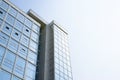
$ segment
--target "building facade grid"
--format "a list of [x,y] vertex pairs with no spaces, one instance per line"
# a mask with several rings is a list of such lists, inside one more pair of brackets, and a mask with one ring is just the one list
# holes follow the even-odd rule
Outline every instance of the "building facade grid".
[[68,44],[68,35],[67,37],[68,34],[63,31],[58,27],[56,25],[52,26],[54,27],[54,59],[55,73],[55,80],[72,80],[72,74],[70,60],[70,54]]
[[40,25],[35,24],[33,21],[29,19],[17,10],[12,6],[10,5],[5,1],[0,0],[0,80],[35,80],[36,69],[37,55],[39,53],[37,53],[40,31]]
[[49,24],[47,23],[32,11],[28,12],[28,14],[25,13],[10,2],[11,1],[5,0],[0,0],[0,80],[73,80],[72,73],[71,65],[70,60],[70,56],[68,40],[68,33],[53,21]]

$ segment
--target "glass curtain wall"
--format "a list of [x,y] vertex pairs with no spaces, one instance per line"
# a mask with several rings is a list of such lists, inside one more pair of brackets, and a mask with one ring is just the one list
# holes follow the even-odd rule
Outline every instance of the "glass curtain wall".
[[40,26],[35,23],[30,19],[21,13],[17,8],[12,6],[7,2],[3,0],[0,0],[0,80],[35,80],[36,68],[37,57],[39,36],[40,34]]
[[70,60],[70,54],[68,44],[68,34],[58,27],[59,26],[54,25],[54,61],[55,75],[55,80],[74,80],[72,78],[72,74]]

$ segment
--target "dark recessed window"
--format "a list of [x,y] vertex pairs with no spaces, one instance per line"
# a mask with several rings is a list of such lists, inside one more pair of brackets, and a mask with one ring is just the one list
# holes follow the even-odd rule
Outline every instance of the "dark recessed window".
[[12,36],[11,34],[12,38],[13,38],[18,41],[20,40],[21,34],[20,32],[15,29],[12,31]]
[[30,30],[26,29],[27,32],[30,32],[28,31]]
[[11,26],[6,23],[4,23],[2,29],[2,31],[8,35],[10,35],[12,31],[12,26]]
[[21,50],[25,52],[25,49],[21,48],[23,49]]
[[25,26],[24,25],[23,32],[26,36],[30,37],[31,30],[27,27]]
[[18,36],[18,33],[16,33],[14,34]]
[[0,10],[0,14],[3,14],[2,10],[1,12]]
[[6,39],[6,37],[2,36],[2,38]]
[[9,27],[5,26],[7,27],[5,28],[9,30]]
[[6,14],[6,12],[0,8],[0,18],[3,19]]

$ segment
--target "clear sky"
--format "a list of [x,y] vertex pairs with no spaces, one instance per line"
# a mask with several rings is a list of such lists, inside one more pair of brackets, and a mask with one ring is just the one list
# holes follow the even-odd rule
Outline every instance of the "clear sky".
[[120,80],[120,0],[9,0],[15,4],[24,11],[27,12],[30,8],[33,9],[33,10],[47,21],[50,22],[53,20],[55,20],[68,30],[69,34],[70,41],[71,57],[73,73],[74,80]]

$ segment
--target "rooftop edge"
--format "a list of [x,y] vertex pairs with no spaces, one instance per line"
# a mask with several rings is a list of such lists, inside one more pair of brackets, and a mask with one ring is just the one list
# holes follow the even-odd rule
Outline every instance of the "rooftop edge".
[[46,21],[35,12],[31,9],[27,12],[27,14],[39,23],[42,25],[40,26],[45,26],[49,23]]

